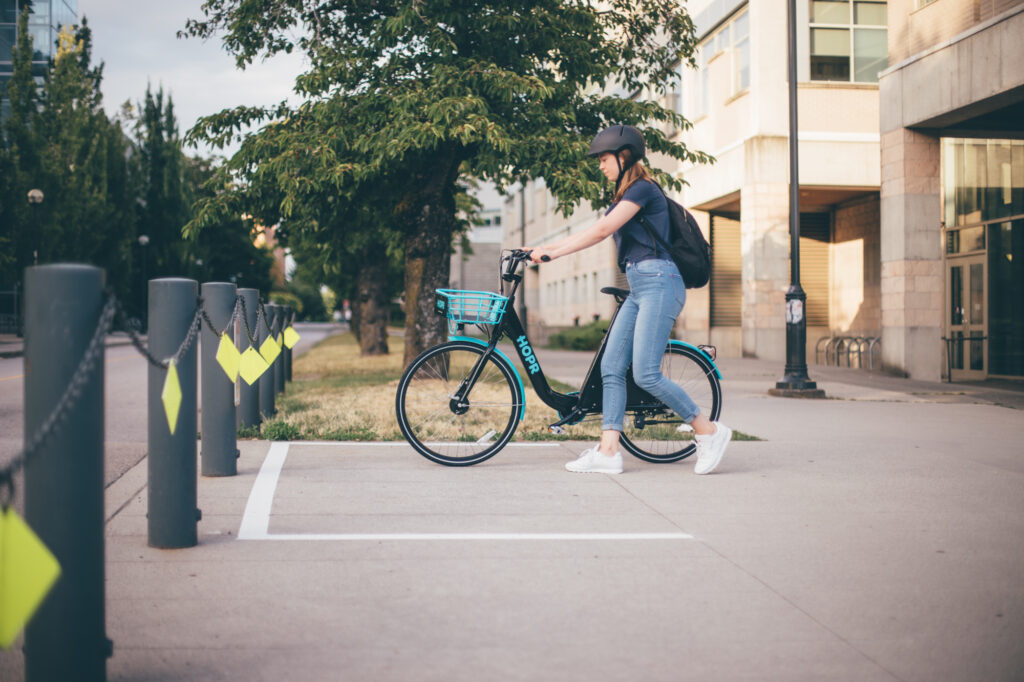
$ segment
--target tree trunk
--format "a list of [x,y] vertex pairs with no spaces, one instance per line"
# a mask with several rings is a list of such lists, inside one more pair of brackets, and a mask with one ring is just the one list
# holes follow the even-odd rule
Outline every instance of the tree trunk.
[[389,315],[389,304],[386,285],[387,269],[387,258],[382,249],[368,250],[357,275],[356,310],[353,315],[353,328],[358,327],[357,337],[359,341],[362,356],[388,354],[387,338]]
[[452,238],[456,228],[455,186],[461,161],[459,148],[441,148],[430,157],[429,170],[419,178],[417,194],[408,202],[413,208],[407,215],[409,230],[405,246],[405,324],[404,367],[424,350],[447,339],[447,320],[435,312],[435,289],[447,287],[449,282]]
[[437,227],[433,230],[410,235],[406,243],[405,282],[405,310],[406,314],[404,360],[406,366],[420,353],[427,348],[445,341],[447,337],[447,319],[435,313],[435,289],[448,287],[450,270],[450,249],[453,221],[449,221],[447,229]]

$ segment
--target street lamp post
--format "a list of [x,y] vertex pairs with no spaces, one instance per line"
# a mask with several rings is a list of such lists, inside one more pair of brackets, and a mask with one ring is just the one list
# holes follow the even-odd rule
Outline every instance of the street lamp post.
[[147,287],[147,257],[146,248],[149,242],[149,237],[144,234],[138,237],[138,244],[140,245],[142,268],[143,287]]
[[791,243],[791,283],[786,295],[786,357],[785,376],[768,392],[780,396],[817,398],[826,395],[808,376],[806,360],[806,295],[800,283],[799,240],[799,196],[797,100],[796,0],[788,0],[787,9],[789,124],[790,177],[789,182],[789,216]]
[[[147,235],[143,234],[138,237],[137,241],[140,247],[142,282],[141,292],[148,292],[147,265],[147,247],[150,239]],[[144,304],[142,307],[142,316],[144,328],[148,329],[148,307],[144,298]],[[143,293],[144,297],[147,295]]]
[[27,198],[31,208],[33,219],[34,242],[33,257],[33,265],[38,265],[38,255],[40,243],[40,229],[38,217],[38,210],[44,199],[44,193],[40,190],[35,188],[28,191]]

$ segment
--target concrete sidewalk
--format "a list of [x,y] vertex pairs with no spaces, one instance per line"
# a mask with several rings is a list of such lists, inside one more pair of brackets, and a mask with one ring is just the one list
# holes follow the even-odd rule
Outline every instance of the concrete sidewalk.
[[[782,369],[760,361],[723,361],[726,424],[764,440],[732,443],[718,473],[694,477],[691,461],[657,466],[628,457],[623,476],[571,475],[561,467],[588,443],[515,443],[489,461],[470,468],[441,468],[400,444],[242,442],[238,477],[199,480],[200,545],[187,550],[161,551],[146,546],[146,460],[107,489],[107,632],[116,645],[108,667],[110,680],[1011,680],[1024,676],[1024,456],[1024,412],[979,397],[963,386],[919,385],[887,377],[868,378],[810,368],[832,400],[789,400],[764,394]],[[18,647],[0,654],[0,680],[22,679]]]

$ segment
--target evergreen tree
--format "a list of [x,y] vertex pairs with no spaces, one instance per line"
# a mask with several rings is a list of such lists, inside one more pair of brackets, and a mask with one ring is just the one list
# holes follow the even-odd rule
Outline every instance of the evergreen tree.
[[188,267],[187,246],[181,236],[181,229],[188,220],[188,208],[183,192],[183,155],[171,98],[165,98],[162,86],[155,95],[148,86],[144,99],[139,106],[140,114],[136,124],[136,141],[139,158],[140,188],[141,200],[138,204],[137,214],[139,234],[148,236],[147,256],[149,277],[180,276]]
[[32,264],[32,252],[35,245],[33,219],[26,196],[38,176],[39,161],[36,141],[32,128],[39,100],[38,89],[32,75],[33,44],[28,29],[29,9],[25,8],[19,16],[16,45],[12,54],[13,73],[5,92],[10,104],[10,115],[4,123],[0,143],[0,255],[0,286],[9,287],[21,279],[21,273],[25,267]]

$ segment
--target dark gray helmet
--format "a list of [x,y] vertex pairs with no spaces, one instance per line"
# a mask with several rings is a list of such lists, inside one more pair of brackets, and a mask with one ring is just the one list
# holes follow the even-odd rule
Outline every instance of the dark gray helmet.
[[615,125],[600,131],[590,144],[588,156],[597,156],[603,153],[612,153],[616,154],[623,149],[629,149],[635,162],[645,157],[646,147],[643,135],[634,127],[627,125]]

